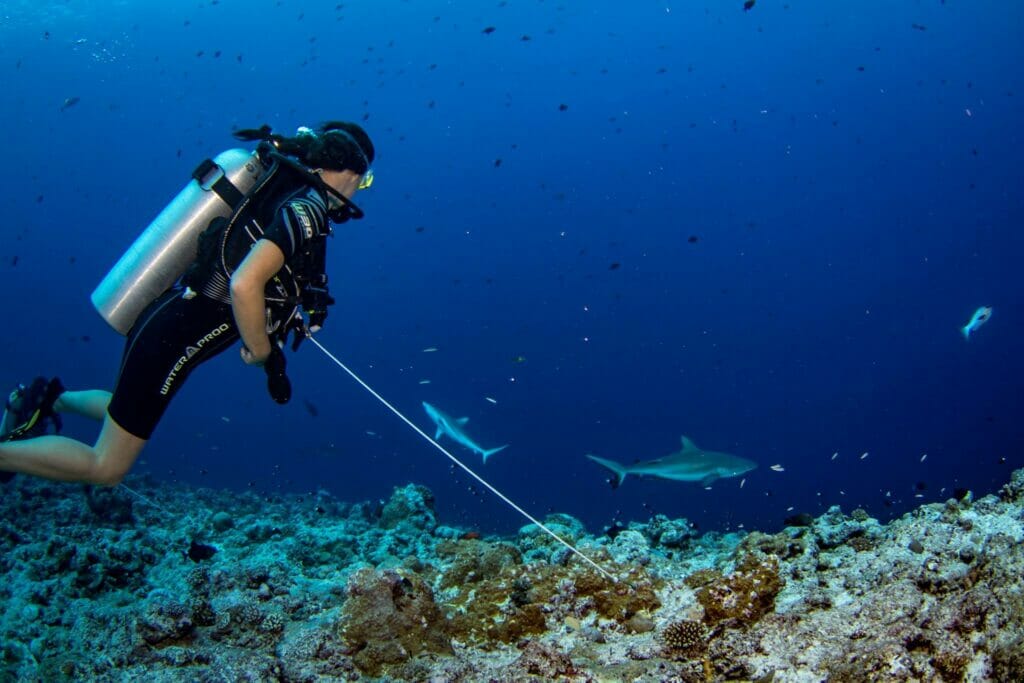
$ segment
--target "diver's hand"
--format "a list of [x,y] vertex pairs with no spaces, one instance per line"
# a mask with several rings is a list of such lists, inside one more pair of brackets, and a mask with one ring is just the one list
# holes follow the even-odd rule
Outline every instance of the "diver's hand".
[[251,351],[243,344],[240,350],[240,354],[242,359],[247,365],[260,367],[264,366],[270,355],[269,351],[265,354],[258,356]]

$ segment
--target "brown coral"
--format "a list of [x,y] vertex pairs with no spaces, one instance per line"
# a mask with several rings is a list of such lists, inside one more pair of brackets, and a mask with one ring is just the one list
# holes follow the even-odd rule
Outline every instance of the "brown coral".
[[724,622],[728,625],[749,626],[773,608],[775,597],[785,584],[780,576],[778,562],[774,557],[760,559],[748,554],[737,565],[736,571],[719,581],[710,584],[697,591],[697,598],[705,610],[704,619],[710,626]]
[[448,637],[448,622],[434,601],[431,589],[418,576],[391,570],[380,572],[364,568],[351,577],[347,588],[348,598],[343,608],[341,634],[357,667],[369,675],[378,675],[385,667],[402,663],[423,652],[451,653],[451,646]]
[[624,624],[639,614],[652,612],[661,605],[655,591],[664,583],[650,576],[642,567],[631,567],[622,582],[613,583],[590,569],[574,565],[521,564],[518,555],[506,547],[478,541],[462,541],[445,546],[443,553],[459,555],[441,581],[441,585],[456,588],[458,592],[449,599],[447,605],[453,636],[459,640],[483,645],[515,642],[524,636],[545,632],[549,615],[580,616],[592,612]]

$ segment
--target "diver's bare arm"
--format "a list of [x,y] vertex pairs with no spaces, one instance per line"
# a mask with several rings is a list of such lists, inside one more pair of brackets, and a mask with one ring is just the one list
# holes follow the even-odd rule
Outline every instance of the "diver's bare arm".
[[284,265],[284,254],[276,244],[265,239],[260,239],[256,244],[232,276],[230,285],[233,315],[244,345],[256,360],[264,360],[270,355],[271,347],[266,331],[264,289],[266,284]]

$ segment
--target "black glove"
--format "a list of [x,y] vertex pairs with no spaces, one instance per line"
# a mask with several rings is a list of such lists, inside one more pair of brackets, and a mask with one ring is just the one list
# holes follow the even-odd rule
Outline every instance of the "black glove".
[[274,401],[280,404],[285,404],[289,402],[292,393],[291,384],[286,374],[286,358],[280,347],[274,344],[270,353],[263,366],[267,375],[268,392]]

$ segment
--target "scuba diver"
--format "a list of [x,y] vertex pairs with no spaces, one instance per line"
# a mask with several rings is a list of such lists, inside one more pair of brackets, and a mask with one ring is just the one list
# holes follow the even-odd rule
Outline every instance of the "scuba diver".
[[[144,232],[92,295],[94,305],[114,328],[128,336],[114,390],[66,391],[59,379],[36,378],[28,387],[20,385],[9,395],[0,429],[0,481],[21,473],[65,481],[117,486],[133,465],[177,391],[195,368],[241,340],[241,357],[245,364],[264,368],[271,397],[280,404],[289,401],[291,390],[282,349],[290,332],[294,334],[292,349],[323,324],[329,305],[334,303],[327,290],[326,241],[334,224],[364,217],[361,209],[351,201],[357,190],[370,187],[375,150],[367,133],[357,124],[331,120],[314,130],[303,127],[292,138],[273,133],[269,126],[235,132],[236,139],[259,142],[255,152],[232,150],[202,164],[193,175],[193,180]],[[77,413],[103,422],[94,446],[59,435],[61,412]]]

